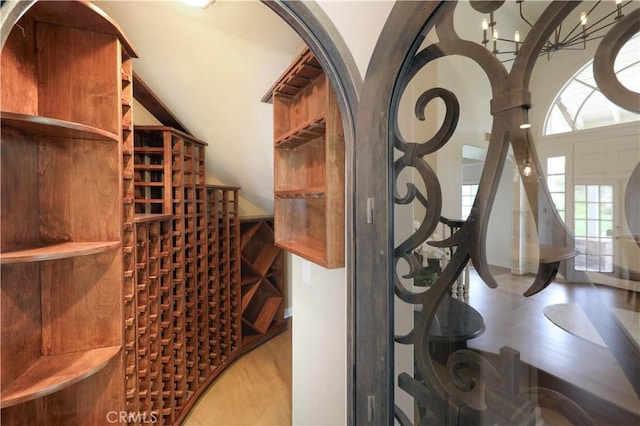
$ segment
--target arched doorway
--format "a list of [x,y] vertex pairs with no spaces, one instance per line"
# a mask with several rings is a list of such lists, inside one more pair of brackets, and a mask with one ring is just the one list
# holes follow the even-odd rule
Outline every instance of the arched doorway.
[[[354,65],[349,53],[337,37],[337,32],[331,29],[331,23],[317,6],[312,3],[301,3],[291,4],[271,2],[267,5],[272,8],[286,20],[300,34],[303,39],[315,52],[326,71],[336,91],[344,119],[345,137],[345,142],[347,149],[347,162],[352,165],[355,161],[353,153],[354,139],[354,130],[353,118],[357,103],[357,96],[361,79]],[[34,2],[10,2],[3,3],[3,29],[12,27],[15,23]],[[347,193],[353,193],[353,167],[347,166]],[[347,258],[347,263],[353,263],[353,245],[350,241]],[[352,210],[351,203],[347,203],[347,223],[351,224]],[[349,288],[353,287],[352,268],[347,268],[349,276],[348,283]],[[351,235],[352,227],[347,224],[347,232]],[[10,31],[2,31],[3,37]],[[346,365],[353,365],[349,360]],[[347,242],[352,239],[348,235]],[[353,376],[350,370],[349,376]]]

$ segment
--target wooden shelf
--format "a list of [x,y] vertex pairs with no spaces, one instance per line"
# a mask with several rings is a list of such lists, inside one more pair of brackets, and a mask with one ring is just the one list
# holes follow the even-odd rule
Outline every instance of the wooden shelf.
[[[334,92],[327,77],[320,68],[312,74],[300,79],[299,72],[309,65],[315,67],[319,64],[308,49],[300,55],[273,87],[274,135],[274,192],[275,240],[279,246],[328,268],[344,267],[344,177],[344,136],[339,106]],[[294,82],[295,90],[291,90],[290,82]]]
[[0,399],[2,408],[8,407],[38,398],[55,392],[68,387],[88,377],[104,368],[108,362],[117,356],[120,351],[120,345],[111,347],[99,348],[83,351],[59,354],[42,357],[32,365],[23,373],[3,388]]
[[275,190],[275,199],[294,199],[298,198],[305,199],[317,199],[325,197],[326,193],[322,188],[309,188],[305,189]]
[[171,214],[135,214],[134,218],[134,222],[137,223],[149,222],[154,221],[160,221],[170,219],[173,217]]
[[107,141],[118,142],[120,137],[115,134],[96,128],[68,121],[45,117],[2,111],[0,114],[2,128],[12,128],[27,132],[39,136],[54,137],[85,140]]
[[151,154],[164,154],[164,147],[153,147],[139,146],[135,146],[134,149],[136,153]]
[[258,289],[260,284],[259,282],[255,282],[255,283],[249,286],[245,286],[243,289],[242,298],[242,306],[241,310],[243,314],[244,313],[251,300]]
[[325,136],[326,121],[324,116],[320,116],[307,123],[304,124],[288,132],[281,137],[275,140],[275,147],[283,149],[291,149],[299,146],[316,139]]
[[262,249],[259,255],[253,263],[253,267],[261,276],[265,276],[268,272],[274,262],[276,258],[281,252],[279,248],[273,245],[265,244]]
[[267,332],[275,316],[278,309],[283,301],[282,297],[275,296],[273,297],[267,297],[260,312],[258,316],[253,323],[252,327],[258,331],[263,334]]
[[286,98],[290,98],[296,95],[314,79],[323,73],[322,67],[310,50],[305,48],[285,71],[262,99],[263,102],[269,102],[274,94]]
[[276,242],[276,245],[289,252],[295,254],[319,265],[324,266],[327,264],[327,259],[323,244],[321,241],[312,241],[299,240],[297,241],[280,241]]
[[118,248],[122,244],[118,241],[111,241],[109,242],[69,242],[56,244],[35,248],[6,252],[0,254],[0,263],[4,264],[21,263],[36,262],[90,255],[104,252]]
[[134,169],[145,170],[153,170],[164,171],[165,166],[161,164],[136,164]]
[[152,181],[154,182],[135,182],[135,185],[139,187],[164,187],[166,183],[162,182],[158,182]]

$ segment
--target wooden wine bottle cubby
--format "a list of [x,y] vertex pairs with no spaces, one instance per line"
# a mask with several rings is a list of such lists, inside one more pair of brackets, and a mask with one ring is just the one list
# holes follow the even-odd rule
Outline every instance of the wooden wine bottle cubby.
[[135,308],[135,314],[128,324],[136,331],[134,339],[125,341],[125,345],[134,351],[134,362],[125,365],[127,376],[135,386],[127,390],[127,409],[135,413],[155,413],[161,424],[172,423],[174,412],[173,408],[175,381],[173,359],[173,308],[170,303],[170,297],[172,280],[171,241],[171,215],[140,215],[135,217],[136,265],[135,288],[132,304]]
[[217,337],[211,351],[214,356],[214,365],[225,365],[236,357],[241,347],[240,288],[240,233],[239,210],[239,188],[215,185],[207,185],[209,232],[209,288],[210,296],[216,305],[212,312],[210,328],[214,330]]
[[273,216],[268,216],[241,217],[241,244],[242,298],[241,302],[243,333],[243,347],[247,349],[261,343],[279,332],[283,331],[286,325],[284,321],[284,289],[283,270],[284,254],[281,248],[274,244]]
[[[161,419],[164,424],[179,423],[205,387],[238,356],[243,349],[241,299],[239,188],[215,185],[204,185],[204,143],[175,129],[159,126],[135,126],[134,163],[136,220],[148,222],[163,217],[163,211],[170,210],[171,270],[171,285],[168,294],[160,285],[160,358],[138,358],[144,365],[157,363],[156,371],[162,371],[164,387],[160,408],[166,415]],[[137,297],[147,299],[153,281],[145,275],[149,259],[137,256],[136,261],[138,271],[136,278]],[[155,406],[153,396],[147,396],[147,389],[153,390],[153,381],[138,380],[136,401],[139,406]],[[163,190],[155,193],[139,182],[161,182]],[[138,245],[151,243],[141,238],[140,223],[136,227]],[[174,400],[174,412],[166,411],[166,398]],[[138,327],[138,338],[147,343],[143,327]],[[163,342],[172,344],[173,350],[169,351]]]

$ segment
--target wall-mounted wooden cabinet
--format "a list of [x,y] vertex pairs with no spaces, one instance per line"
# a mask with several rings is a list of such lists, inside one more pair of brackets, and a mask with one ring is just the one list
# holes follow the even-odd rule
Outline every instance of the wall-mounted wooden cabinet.
[[38,2],[23,17],[10,34],[2,51],[1,124],[1,224],[2,232],[0,260],[2,265],[1,348],[2,424],[103,424],[107,411],[124,409],[122,302],[122,218],[121,133],[123,116],[121,75],[123,58],[136,55],[115,24],[89,4],[80,2]]
[[344,138],[339,109],[334,92],[320,65],[308,49],[300,55],[275,84],[272,92],[274,119],[274,155],[275,241],[277,245],[288,251],[328,268],[344,267]]

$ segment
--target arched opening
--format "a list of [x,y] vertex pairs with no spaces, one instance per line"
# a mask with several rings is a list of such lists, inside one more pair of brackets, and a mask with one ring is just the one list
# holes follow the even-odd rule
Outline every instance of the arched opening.
[[[348,51],[340,40],[337,33],[319,7],[312,3],[295,2],[290,4],[277,2],[268,2],[267,6],[271,8],[299,33],[302,39],[314,50],[327,73],[336,91],[342,112],[347,158],[347,214],[346,218],[347,226],[347,265],[353,265],[353,230],[351,225],[353,214],[353,203],[352,198],[354,177],[353,173],[355,160],[354,147],[354,112],[356,108],[360,81],[360,77]],[[14,24],[34,2],[10,2],[3,3],[3,37],[10,33],[4,29],[12,28]],[[342,302],[350,305],[354,276],[352,266],[348,266],[342,278],[350,290],[344,291],[350,295]],[[354,321],[349,318],[347,327],[351,328]],[[352,332],[344,331],[345,336],[353,336]],[[346,365],[350,367],[353,363],[347,360]],[[350,349],[352,345],[349,340],[346,345]],[[348,372],[347,377],[353,377],[352,372]],[[353,316],[353,310],[349,308],[349,314]]]

